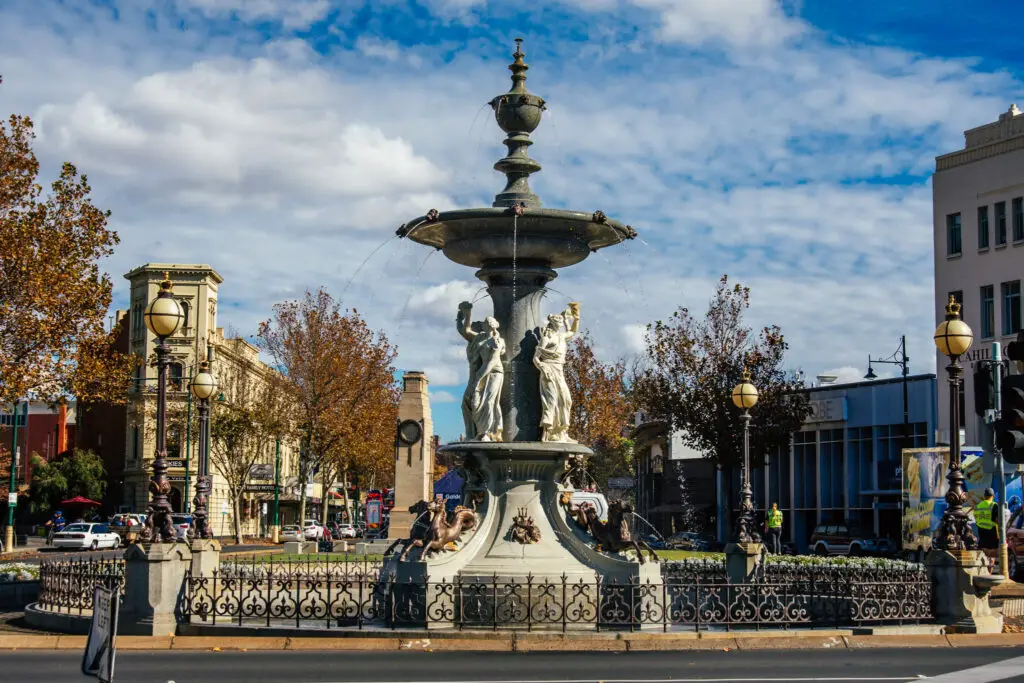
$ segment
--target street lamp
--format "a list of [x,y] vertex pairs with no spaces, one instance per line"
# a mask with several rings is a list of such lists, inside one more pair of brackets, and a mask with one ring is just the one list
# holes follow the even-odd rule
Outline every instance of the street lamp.
[[166,426],[166,402],[169,346],[165,343],[167,338],[175,333],[183,323],[184,315],[181,307],[173,296],[169,274],[165,273],[158,295],[145,310],[144,317],[148,329],[157,337],[156,351],[158,378],[157,407],[156,456],[153,465],[153,476],[149,486],[152,496],[149,506],[145,529],[142,534],[143,540],[151,542],[175,542],[175,533],[171,521],[172,509],[167,496],[171,488],[167,475]]
[[947,366],[949,390],[950,429],[949,464],[947,479],[949,487],[945,495],[946,505],[934,544],[937,549],[952,550],[977,550],[978,542],[964,506],[967,500],[965,481],[961,468],[960,437],[960,410],[959,391],[962,373],[959,358],[972,344],[973,334],[970,328],[960,317],[961,307],[952,295],[946,307],[945,320],[938,325],[934,334],[934,342],[940,353],[947,356],[951,363]]
[[744,412],[741,416],[744,427],[743,452],[743,463],[741,488],[741,503],[734,535],[736,543],[758,543],[762,540],[757,530],[757,524],[752,496],[749,467],[749,427],[751,419],[750,409],[755,406],[758,400],[758,391],[751,381],[750,373],[744,368],[742,380],[732,391],[732,402]]
[[906,338],[904,334],[896,351],[888,357],[872,359],[869,353],[868,371],[864,378],[871,380],[878,378],[873,370],[872,363],[891,364],[901,367],[902,375],[903,411],[903,432],[902,449],[911,448],[910,437],[908,391],[909,358],[906,352]]
[[208,347],[208,359],[200,362],[199,371],[193,379],[189,387],[192,395],[197,399],[199,428],[199,440],[198,471],[196,487],[196,496],[193,502],[193,532],[195,537],[202,539],[211,538],[208,504],[212,486],[212,479],[209,474],[209,460],[208,445],[210,398],[218,391],[215,377],[210,372],[210,362],[212,358],[212,347]]

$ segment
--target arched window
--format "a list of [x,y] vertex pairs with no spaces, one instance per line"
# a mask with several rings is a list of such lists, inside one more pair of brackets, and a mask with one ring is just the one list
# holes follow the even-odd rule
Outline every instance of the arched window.
[[190,308],[189,304],[185,301],[180,301],[180,305],[182,310],[183,315],[182,322],[182,328],[178,331],[183,334],[186,334],[190,326],[189,322],[190,318]]
[[168,368],[169,372],[168,382],[170,390],[179,391],[183,390],[183,385],[182,381],[183,377],[183,367],[181,363],[174,362],[176,363],[170,363]]

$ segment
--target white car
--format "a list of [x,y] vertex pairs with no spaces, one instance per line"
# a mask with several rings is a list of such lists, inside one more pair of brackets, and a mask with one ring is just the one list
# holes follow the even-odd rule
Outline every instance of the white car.
[[295,525],[287,525],[282,527],[279,536],[280,542],[299,542],[304,540],[303,533],[299,526]]
[[304,540],[320,540],[324,535],[325,531],[324,527],[320,525],[320,523],[314,520],[304,520],[303,527]]
[[53,543],[54,547],[96,550],[102,548],[118,548],[121,544],[121,538],[118,534],[111,532],[107,524],[99,523],[75,523],[67,525],[61,532],[54,534]]
[[191,515],[183,514],[172,514],[171,517],[172,525],[175,531],[177,540],[187,540],[189,530],[193,522],[193,519]]
[[353,538],[357,538],[357,532],[355,528],[352,524],[342,524],[338,526],[339,532],[339,537],[344,539]]

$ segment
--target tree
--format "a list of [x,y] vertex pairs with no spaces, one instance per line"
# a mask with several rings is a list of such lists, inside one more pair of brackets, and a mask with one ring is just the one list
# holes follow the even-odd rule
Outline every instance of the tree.
[[732,403],[731,390],[740,382],[744,369],[748,370],[761,397],[751,412],[751,463],[758,464],[773,450],[788,445],[791,433],[800,428],[810,409],[802,380],[784,370],[783,361],[788,346],[779,326],[766,326],[756,334],[744,322],[743,317],[750,304],[750,289],[737,284],[730,285],[727,276],[722,276],[704,319],[695,318],[687,308],[679,308],[668,322],[658,321],[649,326],[646,337],[648,366],[641,371],[636,381],[637,398],[649,413],[665,418],[672,430],[681,430],[691,446],[729,471],[743,459],[743,427],[739,410]]
[[75,449],[72,453],[48,462],[35,453],[32,453],[33,475],[30,493],[33,512],[49,512],[57,509],[62,501],[76,496],[80,496],[97,501],[102,500],[106,487],[106,474],[102,459],[92,451]]
[[681,532],[685,531],[694,532],[698,531],[699,524],[695,508],[692,501],[690,489],[685,474],[683,460],[677,460],[672,462],[679,493],[679,511],[677,515],[678,524],[675,532]]
[[570,342],[565,365],[565,376],[573,400],[570,430],[571,437],[594,450],[595,454],[588,469],[600,487],[605,487],[609,477],[632,475],[632,443],[622,436],[634,412],[626,375],[626,362],[605,363],[597,359],[589,331],[573,337]]
[[288,393],[282,390],[283,383],[277,373],[244,361],[232,364],[222,363],[218,371],[218,382],[228,400],[212,402],[210,461],[213,469],[222,479],[227,487],[233,512],[235,540],[242,544],[242,502],[252,467],[256,463],[273,461],[276,441],[288,432]]
[[8,404],[31,393],[36,399],[53,400],[71,393],[81,401],[100,400],[124,403],[135,359],[114,349],[115,335],[103,331],[103,320],[111,302],[112,284],[109,275],[100,271],[99,260],[111,255],[119,237],[106,227],[109,214],[92,205],[87,178],[66,162],[46,197],[37,181],[40,166],[32,150],[33,122],[26,116],[12,115],[6,125],[0,122],[0,403]]
[[300,518],[305,518],[305,485],[310,479],[314,467],[319,467],[323,486],[325,519],[330,488],[341,478],[347,490],[350,475],[378,479],[383,483],[390,480],[394,432],[399,392],[395,382],[393,362],[398,353],[382,332],[373,332],[355,310],[344,312],[324,288],[314,293],[307,291],[302,299],[276,304],[272,318],[260,324],[258,339],[259,347],[268,354],[287,379],[287,387],[296,408],[303,444],[300,466]]

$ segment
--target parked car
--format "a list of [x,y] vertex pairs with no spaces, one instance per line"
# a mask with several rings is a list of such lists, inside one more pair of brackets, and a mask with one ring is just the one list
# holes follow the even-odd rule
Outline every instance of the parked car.
[[324,536],[325,530],[318,521],[306,519],[303,523],[303,532],[305,540],[318,540]]
[[337,539],[353,539],[357,537],[357,529],[351,524],[339,524],[337,532],[332,536]]
[[665,542],[665,547],[669,549],[678,550],[700,551],[705,552],[711,550],[711,544],[707,538],[695,532],[680,532],[668,538]]
[[814,554],[819,556],[836,555],[862,556],[867,555],[878,555],[889,550],[892,544],[887,540],[883,540],[845,524],[824,524],[816,527],[811,535],[809,546]]
[[60,532],[54,534],[53,545],[60,548],[72,548],[94,550],[105,548],[111,548],[115,549],[121,546],[121,537],[116,533],[112,532],[107,524],[101,523],[74,523],[67,526]]
[[171,517],[172,525],[175,530],[176,536],[178,540],[187,540],[189,530],[193,523],[193,519],[191,515],[183,514],[172,514]]
[[648,534],[640,536],[652,550],[661,550],[666,548],[666,540],[654,534]]
[[120,513],[113,516],[108,525],[111,531],[118,534],[122,539],[122,544],[127,545],[136,542],[139,533],[145,525],[145,515],[130,513]]
[[301,528],[296,525],[286,525],[281,528],[279,536],[280,542],[298,542],[304,540],[304,536]]

